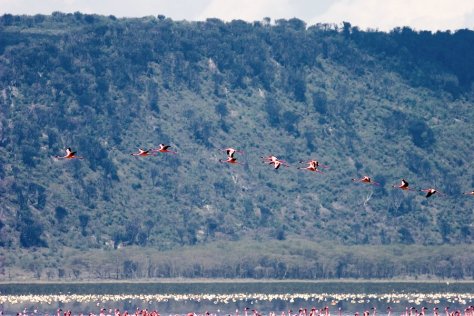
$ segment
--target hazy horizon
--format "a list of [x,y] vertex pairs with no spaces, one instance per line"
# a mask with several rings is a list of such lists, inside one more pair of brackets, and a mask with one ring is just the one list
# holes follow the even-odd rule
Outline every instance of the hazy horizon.
[[381,3],[374,0],[322,0],[317,2],[308,0],[261,0],[257,1],[249,0],[231,0],[227,1],[209,0],[200,0],[190,1],[142,0],[136,1],[132,4],[125,0],[105,0],[101,1],[85,0],[46,0],[42,1],[28,0],[0,0],[0,14],[14,14],[21,15],[50,14],[56,11],[68,13],[79,12],[92,14],[113,15],[120,17],[139,17],[162,14],[175,20],[201,21],[210,18],[218,18],[225,21],[240,19],[247,21],[259,21],[268,16],[273,20],[283,18],[287,19],[296,17],[304,21],[309,25],[320,23],[332,23],[341,24],[344,20],[363,29],[377,29],[383,31],[389,31],[396,27],[408,26],[417,30],[443,31],[447,30],[474,29],[474,2],[467,0],[440,0],[434,1],[388,0]]

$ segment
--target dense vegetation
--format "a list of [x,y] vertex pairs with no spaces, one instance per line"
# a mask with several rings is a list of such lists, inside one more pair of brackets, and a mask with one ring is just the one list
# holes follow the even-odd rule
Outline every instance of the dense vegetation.
[[[212,277],[255,277],[300,278],[369,277],[386,278],[422,275],[473,279],[474,199],[461,193],[474,189],[473,159],[474,32],[466,29],[453,32],[418,32],[406,27],[387,32],[362,31],[346,22],[341,29],[333,25],[308,26],[298,19],[256,22],[208,20],[204,22],[176,22],[162,16],[131,19],[55,12],[50,16],[1,16],[0,23],[0,278],[27,276],[55,278]],[[180,153],[142,159],[129,156],[138,147],[149,148],[161,143],[169,143]],[[435,187],[445,194],[426,199],[422,194],[391,189],[403,177],[419,188]],[[238,157],[245,165],[231,166],[217,162],[226,154],[217,150],[231,145],[246,152]],[[315,158],[330,166],[322,175],[295,169],[299,161]],[[293,165],[276,171],[261,162],[260,156],[275,154]],[[65,161],[52,159],[70,145],[85,160]],[[350,179],[368,174],[382,186],[356,185]]]

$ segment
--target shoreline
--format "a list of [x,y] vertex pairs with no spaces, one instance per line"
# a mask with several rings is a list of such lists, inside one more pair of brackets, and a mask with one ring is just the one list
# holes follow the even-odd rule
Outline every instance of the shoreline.
[[252,284],[293,283],[316,284],[347,283],[360,284],[369,284],[398,283],[402,284],[406,283],[421,284],[444,284],[448,285],[455,284],[467,284],[472,283],[474,286],[474,280],[469,280],[465,279],[461,280],[451,279],[438,280],[428,279],[367,279],[322,279],[318,280],[298,279],[287,279],[283,280],[277,279],[247,279],[201,278],[197,279],[191,278],[155,278],[153,279],[114,280],[106,279],[74,280],[0,280],[0,284],[4,285],[25,284],[39,285],[62,284],[214,284],[212,283],[221,284],[231,283],[246,284]]

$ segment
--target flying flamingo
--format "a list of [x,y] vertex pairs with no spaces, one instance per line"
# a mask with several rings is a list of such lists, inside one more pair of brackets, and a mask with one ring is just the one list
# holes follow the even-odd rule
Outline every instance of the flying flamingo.
[[73,152],[69,146],[66,150],[66,155],[64,156],[54,156],[55,158],[60,159],[83,159],[83,157],[78,156],[74,155],[77,153],[75,152]]
[[426,193],[425,197],[428,198],[433,195],[437,193],[440,194],[442,194],[438,192],[440,191],[435,190],[437,189],[431,188],[427,188],[429,189],[423,189],[419,191],[425,192],[426,192]]
[[150,149],[148,150],[146,150],[139,148],[138,151],[139,149],[138,153],[132,153],[129,155],[136,156],[144,157],[147,156],[155,156],[157,155],[153,153]]
[[417,191],[410,188],[409,187],[409,183],[404,179],[402,179],[401,182],[401,184],[397,186],[398,185],[392,185],[393,188],[398,188],[402,190]]
[[374,182],[370,177],[366,176],[362,177],[364,178],[356,179],[352,179],[353,182],[357,182],[366,183],[374,185],[381,185],[377,182]]
[[306,162],[304,161],[300,161],[300,163],[305,163],[310,164],[310,163],[315,165],[315,167],[328,168],[330,167],[327,165],[323,165],[318,162],[320,161],[314,160],[313,159]]
[[265,163],[269,164],[273,164],[274,165],[274,169],[280,169],[278,168],[282,165],[289,167],[289,165],[285,163],[287,162],[283,160],[279,160],[276,156],[270,156],[266,157],[260,157],[263,158]]
[[279,169],[280,166],[283,165],[287,167],[289,167],[289,165],[280,160],[275,160],[277,161],[270,162],[267,164],[274,164],[274,169]]
[[265,161],[268,162],[273,162],[279,159],[275,156],[271,155],[271,156],[264,157],[260,157],[264,160],[265,163]]
[[151,150],[154,152],[168,153],[177,154],[177,152],[169,150],[170,146],[171,147],[170,145],[160,144],[159,143],[159,147],[155,149]]
[[242,153],[243,154],[244,152],[240,150],[235,149],[231,147],[223,149],[219,149],[222,151],[226,151],[227,156],[229,157],[233,157],[236,152],[238,153]]
[[229,156],[228,155],[227,160],[225,160],[219,159],[220,162],[226,162],[232,164],[242,164],[238,162],[237,163],[237,159],[231,156]]
[[474,190],[472,191],[463,193],[466,195],[470,195],[474,196]]
[[298,167],[298,169],[305,169],[313,172],[317,172],[324,173],[318,169],[319,164],[318,161],[314,160],[309,160],[311,161],[305,162],[309,165],[306,167]]

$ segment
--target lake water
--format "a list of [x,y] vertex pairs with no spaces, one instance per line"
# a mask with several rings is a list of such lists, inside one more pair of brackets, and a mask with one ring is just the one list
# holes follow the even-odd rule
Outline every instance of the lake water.
[[24,312],[29,315],[37,315],[54,314],[58,308],[72,311],[74,315],[94,313],[99,314],[100,309],[104,308],[112,314],[115,308],[133,314],[137,309],[158,310],[161,315],[194,313],[203,315],[206,311],[218,315],[242,315],[245,307],[257,310],[264,315],[274,312],[278,316],[291,309],[295,315],[301,307],[310,310],[314,307],[319,310],[328,307],[330,315],[354,315],[357,311],[361,314],[366,310],[381,316],[387,313],[387,307],[391,308],[393,316],[404,315],[408,307],[420,312],[422,307],[427,307],[426,315],[433,315],[433,308],[438,307],[441,315],[445,315],[444,309],[448,306],[450,311],[461,310],[464,314],[464,309],[474,304],[474,283],[420,282],[250,282],[220,282],[216,283],[204,282],[191,283],[111,283],[93,284],[89,283],[61,284],[0,284],[0,309],[7,315],[15,315],[19,312]]

